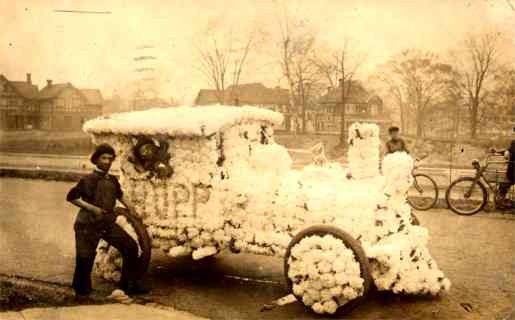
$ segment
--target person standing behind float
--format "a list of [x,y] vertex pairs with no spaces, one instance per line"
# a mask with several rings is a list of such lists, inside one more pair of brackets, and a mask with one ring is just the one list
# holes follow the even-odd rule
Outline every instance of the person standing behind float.
[[400,139],[399,133],[400,131],[398,127],[394,126],[393,126],[388,129],[388,131],[390,138],[386,143],[386,150],[385,154],[388,154],[398,152],[405,152],[409,154],[405,141],[401,138]]

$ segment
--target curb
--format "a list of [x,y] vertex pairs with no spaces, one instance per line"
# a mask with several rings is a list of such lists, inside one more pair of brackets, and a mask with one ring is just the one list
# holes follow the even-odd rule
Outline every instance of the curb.
[[16,178],[31,179],[35,179],[55,181],[68,181],[75,182],[81,180],[79,179],[87,173],[66,171],[48,170],[42,170],[10,168],[0,168],[0,177]]
[[[67,285],[30,278],[11,275],[0,274],[0,312],[7,311],[18,311],[29,308],[38,307],[61,307],[83,305],[100,305],[118,303],[114,300],[107,298],[106,292],[94,292],[89,296],[89,300],[81,302],[76,299],[73,289]],[[187,314],[187,312],[176,309],[170,306],[155,302],[148,298],[138,296],[133,298],[133,305],[139,305],[161,310],[182,314]],[[10,303],[9,299],[15,300]]]
[[72,305],[75,298],[73,290],[69,287],[54,283],[20,277],[0,274],[0,309],[15,310],[28,307],[38,306]]

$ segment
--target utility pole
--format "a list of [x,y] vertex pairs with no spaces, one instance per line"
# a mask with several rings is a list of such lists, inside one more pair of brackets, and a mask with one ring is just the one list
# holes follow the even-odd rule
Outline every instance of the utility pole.
[[154,53],[156,48],[152,45],[141,45],[141,46],[136,47],[135,57],[134,55],[133,59],[135,66],[134,70],[135,74],[136,94],[132,97],[131,106],[132,111],[144,107],[147,101],[157,98],[157,90],[158,84],[156,70],[156,62],[157,58]]

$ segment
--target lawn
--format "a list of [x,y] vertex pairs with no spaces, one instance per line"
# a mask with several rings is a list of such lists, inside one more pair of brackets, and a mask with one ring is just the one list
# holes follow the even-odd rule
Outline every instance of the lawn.
[[33,131],[14,131],[4,132],[0,131],[0,151],[3,152],[60,154],[79,155],[84,155],[89,153],[92,148],[92,144],[88,135],[82,132],[51,132],[35,130]]

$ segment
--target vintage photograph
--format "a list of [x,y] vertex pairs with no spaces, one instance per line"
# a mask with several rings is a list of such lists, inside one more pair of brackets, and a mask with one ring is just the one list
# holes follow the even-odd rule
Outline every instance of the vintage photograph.
[[179,320],[286,319],[426,319],[515,320],[515,12],[514,0],[102,0],[0,0],[0,320],[175,319]]

